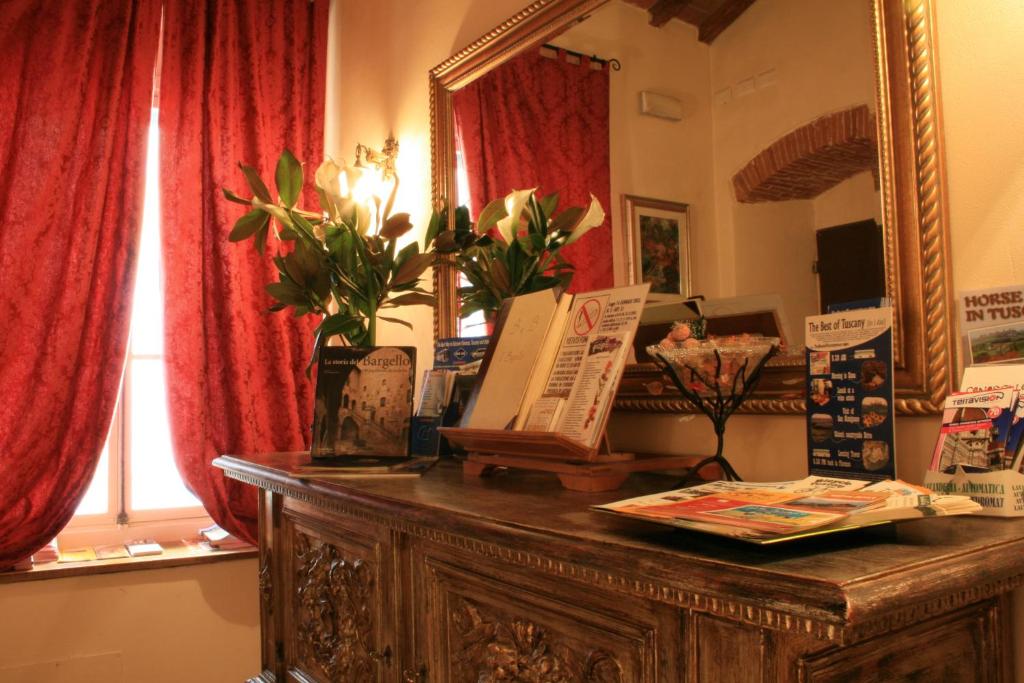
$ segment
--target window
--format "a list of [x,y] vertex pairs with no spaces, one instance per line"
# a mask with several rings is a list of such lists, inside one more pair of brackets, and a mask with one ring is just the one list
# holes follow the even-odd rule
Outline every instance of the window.
[[158,109],[152,108],[147,151],[144,211],[131,318],[131,333],[122,386],[109,434],[93,479],[70,525],[60,536],[70,544],[114,542],[150,536],[159,540],[177,540],[181,535],[194,536],[196,530],[211,523],[199,501],[186,488],[174,463],[167,411],[163,355],[163,308],[158,189],[159,147]]
[[[471,204],[467,170],[461,149],[456,149],[456,188],[459,204],[467,206],[472,216],[473,208]],[[485,316],[481,310],[464,319],[460,317],[458,321],[459,336],[465,337],[486,336]],[[469,281],[460,272],[458,286],[463,287],[469,286]]]

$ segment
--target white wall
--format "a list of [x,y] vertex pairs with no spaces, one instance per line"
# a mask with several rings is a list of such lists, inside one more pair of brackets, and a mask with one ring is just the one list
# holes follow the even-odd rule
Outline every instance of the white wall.
[[0,584],[0,681],[7,683],[170,683],[174,682],[217,683],[241,681],[260,672],[257,560],[245,559],[181,567],[15,583]]

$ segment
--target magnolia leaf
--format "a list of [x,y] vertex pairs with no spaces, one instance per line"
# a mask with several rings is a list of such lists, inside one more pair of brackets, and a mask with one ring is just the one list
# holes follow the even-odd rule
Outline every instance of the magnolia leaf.
[[266,212],[276,218],[281,225],[291,228],[294,227],[293,221],[285,209],[275,204],[267,203],[255,196],[252,201],[253,206]]
[[500,220],[509,215],[505,205],[505,200],[503,199],[496,199],[486,205],[479,215],[477,223],[477,233],[484,234],[489,230]]
[[442,228],[442,224],[446,222],[447,208],[440,211],[434,210],[429,221],[425,237],[424,244],[428,246],[437,238]]
[[392,279],[394,286],[416,281],[422,274],[433,262],[433,254],[429,253],[423,253],[410,256],[400,267]]
[[239,196],[232,191],[226,188],[222,188],[222,191],[226,199],[233,202],[245,205],[250,205],[250,201],[243,198]]
[[569,207],[562,212],[557,216],[553,218],[549,226],[549,232],[556,234],[562,233],[569,234],[578,223],[580,219],[584,214],[584,207]]
[[567,246],[575,242],[593,228],[602,224],[605,219],[605,213],[598,199],[591,193],[591,201],[586,211],[572,229],[563,246]]
[[413,331],[413,325],[407,321],[401,319],[377,315],[378,320],[401,325]]
[[390,306],[423,305],[434,306],[435,299],[433,295],[416,292],[410,292],[387,300],[386,304]]
[[253,167],[242,164],[238,164],[245,177],[254,195],[264,202],[268,203],[272,202],[271,196],[269,191],[259,176],[258,172]]
[[266,291],[275,299],[285,304],[294,305],[305,305],[309,302],[301,289],[293,284],[285,282],[270,283],[266,285]]
[[554,192],[539,200],[539,205],[547,217],[553,216],[557,208],[559,200],[559,192]]
[[524,208],[537,188],[533,188],[525,190],[515,190],[505,197],[506,216],[498,221],[496,225],[498,230],[505,242],[510,244],[516,237]]
[[449,253],[456,250],[458,246],[456,235],[453,231],[446,230],[438,234],[435,241],[435,249],[440,253]]
[[497,291],[508,294],[511,288],[511,281],[509,269],[502,260],[496,260],[492,262],[490,270],[491,279]]
[[242,216],[238,219],[228,237],[229,241],[235,242],[243,240],[248,238],[255,234],[266,225],[269,219],[268,214],[259,209],[253,209]]
[[390,216],[385,220],[379,234],[383,238],[387,240],[393,240],[403,235],[413,228],[410,218],[409,213],[398,213]]
[[264,255],[265,247],[269,231],[269,226],[270,222],[268,218],[261,229],[257,231],[255,238],[254,245],[258,253],[262,256]]
[[285,149],[279,158],[275,172],[275,181],[280,199],[289,209],[295,206],[301,192],[303,180],[303,176],[301,164],[295,157],[290,150]]

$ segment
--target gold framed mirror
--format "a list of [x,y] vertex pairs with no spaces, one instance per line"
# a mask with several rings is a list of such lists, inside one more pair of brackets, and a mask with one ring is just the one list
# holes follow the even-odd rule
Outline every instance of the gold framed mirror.
[[[931,0],[862,0],[870,14],[871,51],[874,73],[874,111],[878,166],[873,171],[880,205],[878,211],[882,232],[885,294],[892,298],[895,308],[894,342],[896,409],[902,414],[940,413],[943,398],[950,391],[955,361],[946,187],[934,45],[934,13]],[[598,10],[626,0],[537,0],[434,68],[430,73],[432,172],[432,190],[435,203],[457,195],[455,131],[453,101],[454,93],[528,49],[534,49],[590,18]],[[804,367],[799,353],[775,362],[768,368],[761,387],[744,408],[747,413],[802,413],[805,409],[803,390]],[[660,391],[657,372],[649,365],[629,368],[615,406],[623,410],[686,412],[685,402],[668,390]],[[458,335],[457,271],[446,262],[435,269],[435,339]],[[713,221],[700,222],[700,210],[697,206],[692,238],[707,245],[716,227]],[[753,1],[724,0],[741,14]],[[607,214],[617,213],[619,197],[613,195]],[[652,13],[663,3],[653,3]]]

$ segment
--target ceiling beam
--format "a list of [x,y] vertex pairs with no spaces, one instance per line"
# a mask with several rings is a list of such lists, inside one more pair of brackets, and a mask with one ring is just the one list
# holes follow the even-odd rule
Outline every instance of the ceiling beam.
[[690,0],[658,0],[649,8],[650,18],[650,24],[655,27],[660,27],[666,24],[670,20],[678,15],[686,6],[690,4]]
[[753,4],[754,0],[726,0],[719,7],[702,21],[698,27],[699,32],[698,37],[699,41],[709,44],[740,16],[743,12]]

